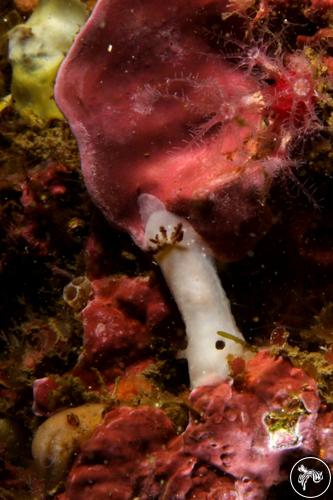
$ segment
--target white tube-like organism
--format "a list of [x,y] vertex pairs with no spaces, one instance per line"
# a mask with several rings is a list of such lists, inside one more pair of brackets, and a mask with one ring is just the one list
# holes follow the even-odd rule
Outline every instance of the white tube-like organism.
[[[217,382],[227,377],[229,373],[228,355],[240,356],[244,354],[244,339],[237,326],[232,314],[229,301],[222,287],[209,249],[198,234],[186,220],[166,210],[165,206],[155,197],[149,194],[142,194],[139,198],[140,213],[145,226],[144,247],[155,251],[155,259],[158,263],[184,320],[187,337],[187,347],[185,353],[188,363],[190,379],[192,388]],[[219,336],[217,332],[225,332],[227,335]]]

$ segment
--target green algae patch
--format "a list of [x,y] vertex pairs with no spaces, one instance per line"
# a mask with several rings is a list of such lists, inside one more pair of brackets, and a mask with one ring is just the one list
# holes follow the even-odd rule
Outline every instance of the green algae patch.
[[282,429],[289,431],[294,431],[296,425],[300,417],[308,413],[305,408],[301,400],[296,396],[290,398],[284,408],[276,410],[273,410],[266,415],[265,419],[265,423],[269,431],[273,433]]
[[300,418],[308,413],[303,403],[297,395],[291,395],[287,400],[283,408],[273,410],[265,415],[264,422],[269,433],[270,446],[275,449],[282,449],[297,445],[301,438],[298,427]]
[[54,100],[53,95],[54,84],[58,69],[75,36],[87,18],[87,12],[85,6],[78,0],[42,0],[26,23],[17,25],[9,34],[9,57],[13,70],[13,74],[11,90],[15,107],[22,117],[29,123],[42,125],[52,119],[62,119],[63,117]]

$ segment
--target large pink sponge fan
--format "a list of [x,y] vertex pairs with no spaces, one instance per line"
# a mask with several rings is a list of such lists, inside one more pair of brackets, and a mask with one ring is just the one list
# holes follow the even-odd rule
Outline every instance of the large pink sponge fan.
[[269,182],[265,170],[268,158],[258,161],[258,151],[262,148],[264,103],[260,87],[253,77],[229,66],[218,49],[210,46],[207,30],[214,18],[219,19],[226,8],[227,1],[134,1],[100,0],[87,23],[77,38],[59,72],[56,85],[56,100],[69,121],[79,143],[84,177],[89,191],[110,222],[127,231],[142,245],[144,228],[138,211],[137,200],[140,193],[152,194],[164,203],[167,209],[186,218],[218,255],[237,256],[244,254],[260,235],[267,224],[267,211],[263,206]]

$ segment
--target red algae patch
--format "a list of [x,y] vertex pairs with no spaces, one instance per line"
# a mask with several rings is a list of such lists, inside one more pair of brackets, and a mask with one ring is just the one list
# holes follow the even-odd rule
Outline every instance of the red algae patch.
[[149,277],[139,277],[133,278],[122,277],[118,278],[106,278],[93,281],[92,286],[95,294],[82,313],[84,332],[84,357],[86,362],[98,366],[111,357],[114,364],[117,358],[125,356],[126,363],[141,355],[144,350],[148,350],[152,341],[152,331],[169,313],[168,307],[163,298],[157,286],[153,285]]
[[319,453],[330,463],[332,459],[330,445],[325,443],[323,436],[331,432],[332,422],[331,412],[318,415],[320,402],[314,380],[282,358],[273,358],[263,350],[247,363],[234,384],[224,383],[199,388],[192,392],[190,399],[192,417],[188,426],[181,435],[174,437],[170,424],[161,411],[151,408],[130,409],[122,408],[111,411],[92,437],[84,446],[70,473],[65,494],[59,498],[65,499],[84,498],[95,499],[106,498],[111,493],[117,498],[174,498],[207,498],[205,494],[215,492],[222,498],[236,498],[240,495],[247,499],[266,498],[267,490],[273,485],[287,479],[286,460],[294,454],[315,455]]
[[[319,405],[319,399],[314,381],[301,370],[295,368],[288,362],[280,358],[275,359],[263,351],[248,363],[245,371],[242,390],[234,389],[227,383],[207,388],[200,388],[192,393],[191,401],[205,422],[191,425],[187,431],[185,441],[192,453],[240,479],[245,476],[259,479],[266,487],[282,479],[280,469],[281,459],[286,450],[300,447],[306,450],[313,449],[314,443],[313,430]],[[283,416],[288,409],[288,416],[285,421]]]
[[152,454],[169,440],[174,432],[171,423],[161,410],[143,407],[137,409],[122,407],[107,414],[102,425],[95,431],[94,435],[83,447],[69,478],[68,487],[65,494],[60,496],[61,500],[78,498],[88,500],[110,498],[110,492],[115,500],[129,500],[134,498],[139,484],[146,485],[149,489],[149,480],[154,469],[154,459]]

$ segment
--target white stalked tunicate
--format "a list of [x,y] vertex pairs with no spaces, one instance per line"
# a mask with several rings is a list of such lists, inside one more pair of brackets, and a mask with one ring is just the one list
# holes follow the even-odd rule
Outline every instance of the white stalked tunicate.
[[[227,377],[229,372],[228,356],[242,356],[244,351],[243,337],[238,329],[232,314],[229,301],[222,287],[209,249],[190,224],[182,218],[166,210],[165,206],[154,196],[147,194],[142,194],[139,198],[140,213],[145,226],[145,248],[153,250],[157,261],[185,322],[188,343],[185,353],[188,362],[190,378],[192,388],[216,382]],[[217,332],[227,332],[226,336],[219,336]]]

